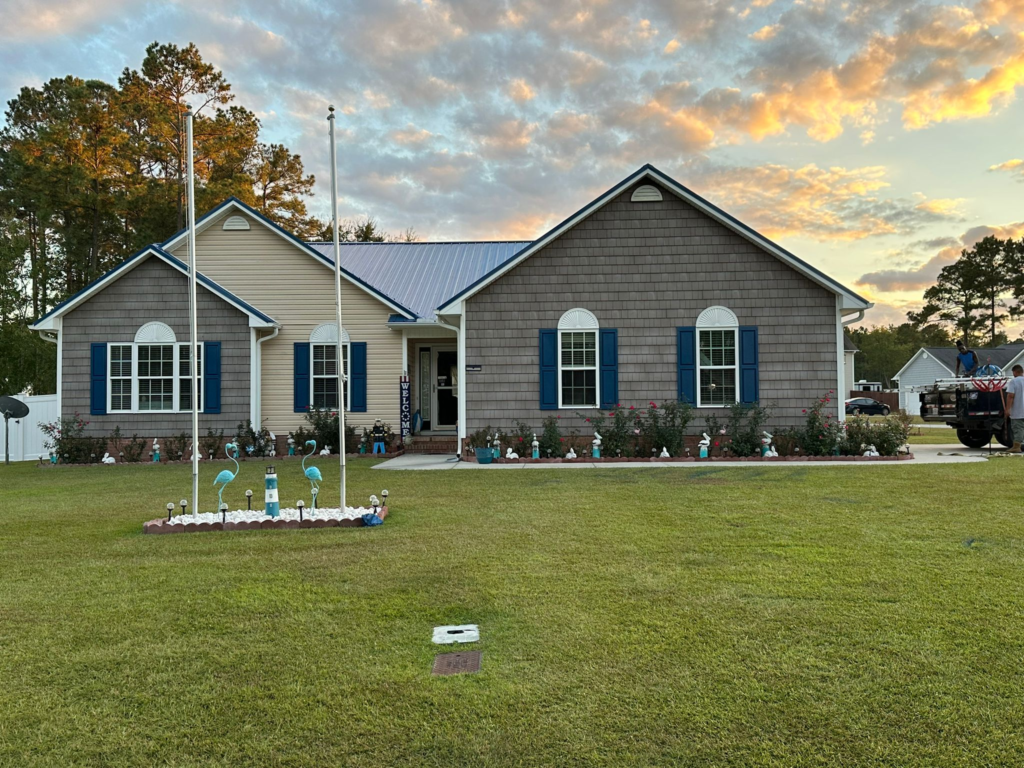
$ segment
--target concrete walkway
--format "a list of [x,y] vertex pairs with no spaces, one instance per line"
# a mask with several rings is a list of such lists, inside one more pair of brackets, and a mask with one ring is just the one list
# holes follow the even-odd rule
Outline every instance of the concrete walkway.
[[374,470],[522,470],[600,468],[604,469],[645,468],[677,468],[682,469],[711,466],[718,467],[758,468],[773,467],[901,467],[928,464],[957,464],[987,461],[988,451],[981,449],[970,449],[957,445],[913,445],[915,458],[911,460],[867,462],[787,462],[783,461],[745,462],[730,461],[665,463],[655,462],[617,463],[573,462],[572,463],[498,464],[482,465],[475,462],[457,462],[449,455],[406,454],[374,466]]

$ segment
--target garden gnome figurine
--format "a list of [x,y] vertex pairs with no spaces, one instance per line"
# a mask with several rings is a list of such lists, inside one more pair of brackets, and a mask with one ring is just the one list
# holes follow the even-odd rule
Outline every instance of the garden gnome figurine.
[[289,435],[287,440],[288,448],[288,456],[295,456],[295,441],[293,436]]
[[592,458],[600,458],[600,447],[602,443],[602,439],[600,434],[595,430],[594,434],[594,438],[592,441]]
[[668,451],[667,452],[667,447],[663,446],[662,452],[659,454],[659,458],[670,458],[670,455]]
[[702,433],[703,437],[699,444],[699,457],[703,459],[709,456],[710,438],[707,433]]
[[496,459],[501,457],[499,436],[496,432],[492,441],[492,445],[493,455]]
[[508,447],[506,453],[506,457],[505,455],[506,460],[518,460],[519,456],[513,451],[512,447]]
[[376,419],[371,433],[373,441],[373,453],[375,456],[378,452],[383,455],[386,453],[385,438],[385,432],[381,419]]
[[365,434],[360,437],[360,441],[359,452],[361,454],[366,454],[366,438]]
[[153,462],[160,462],[160,447],[156,438],[155,438],[152,445],[153,453]]
[[276,436],[273,432],[269,432],[270,446],[270,456],[275,458],[276,454]]
[[531,445],[532,450],[531,455],[533,459],[540,459],[539,444],[536,434],[534,432],[533,439]]

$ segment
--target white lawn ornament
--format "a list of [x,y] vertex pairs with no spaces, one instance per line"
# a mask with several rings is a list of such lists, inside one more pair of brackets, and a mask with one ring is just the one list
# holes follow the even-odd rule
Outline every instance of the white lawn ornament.
[[660,454],[659,453],[659,458],[671,458],[666,446],[665,448],[663,445],[663,448]]
[[501,457],[499,434],[495,433],[492,439],[492,445],[493,457],[497,459]]
[[534,459],[539,459],[539,442],[535,433],[534,432],[532,443],[531,441],[532,457]]
[[319,452],[319,455],[324,456],[329,456],[331,451],[331,446],[327,446],[325,445],[323,449]]
[[508,460],[518,459],[519,458],[518,454],[513,451],[512,447],[508,447],[505,458]]
[[566,454],[565,458],[568,459],[574,459],[578,458],[573,448],[570,448],[569,452]]
[[108,452],[105,452],[103,457],[101,461],[104,464],[114,464],[115,462],[114,457],[110,456]]
[[594,438],[592,441],[592,454],[593,458],[600,458],[600,450],[602,442],[602,437],[595,429],[594,434]]
[[270,456],[276,456],[276,436],[273,432],[269,432],[269,436],[271,443],[270,452]]
[[[201,451],[197,451],[199,452],[195,452],[198,460],[203,460],[203,456]],[[189,447],[190,452],[194,451],[194,444],[190,444]]]
[[867,457],[877,457],[881,455],[876,449],[875,445],[870,444],[867,449],[863,455]]
[[779,456],[777,449],[772,445],[773,435],[765,431],[763,433],[764,436],[761,441],[762,444],[761,453],[762,458],[775,458]]
[[707,433],[702,433],[703,439],[698,443],[699,447],[699,454],[700,458],[708,458],[711,439]]

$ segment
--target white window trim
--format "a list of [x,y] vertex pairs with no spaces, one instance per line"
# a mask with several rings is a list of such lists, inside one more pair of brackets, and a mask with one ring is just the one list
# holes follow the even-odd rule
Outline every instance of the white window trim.
[[[599,322],[594,314],[588,310],[581,308],[573,308],[564,313],[558,322],[557,335],[557,375],[558,409],[569,407],[581,410],[598,410],[601,402],[600,381],[600,327]],[[595,370],[595,405],[563,405],[563,395],[562,374],[563,370]],[[562,359],[562,341],[563,335],[569,333],[593,333],[595,342],[595,366],[563,366]]]
[[[160,342],[145,342],[107,342],[107,359],[105,376],[106,382],[106,415],[129,414],[161,414],[190,413],[191,409],[179,410],[180,400],[180,349],[189,347],[191,343],[174,341]],[[139,410],[139,399],[138,350],[142,346],[174,346],[173,375],[173,400],[174,408],[167,410]],[[112,378],[110,374],[110,368],[112,356],[112,347],[131,347],[132,352],[131,373],[131,410],[113,410],[112,405]],[[200,400],[204,405],[202,388],[204,383],[203,371],[199,372],[198,383],[200,394]],[[205,355],[205,349],[198,354]],[[205,342],[199,342],[202,348]]]
[[[698,408],[729,408],[732,404],[740,402],[740,352],[739,323],[734,313],[726,307],[718,306],[712,306],[704,310],[697,319],[696,330],[696,391]],[[701,347],[700,334],[705,331],[732,331],[734,341],[734,366],[701,365]],[[734,403],[710,404],[703,404],[701,394],[701,370],[730,370],[734,370],[734,379],[735,399]]]
[[[331,379],[337,377],[332,375],[316,376],[314,372],[314,350],[315,346],[332,347],[338,347],[337,342],[310,342],[310,383],[309,398],[310,410],[314,409],[314,387],[316,379]],[[341,345],[343,357],[343,361],[338,361],[342,366],[345,394],[343,402],[347,403],[346,413],[351,413],[351,376],[344,373],[345,368],[344,363],[351,365],[350,343],[347,338]],[[329,408],[317,410],[334,410]]]

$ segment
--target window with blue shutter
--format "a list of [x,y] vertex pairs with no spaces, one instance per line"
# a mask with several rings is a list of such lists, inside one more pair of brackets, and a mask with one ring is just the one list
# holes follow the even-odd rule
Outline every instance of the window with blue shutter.
[[617,329],[607,329],[601,328],[600,333],[600,407],[604,409],[615,408],[618,404],[618,365],[617,342]]
[[540,379],[539,406],[541,410],[558,410],[558,376],[557,372],[558,354],[558,346],[557,329],[540,329],[539,334],[539,369]]
[[351,397],[350,412],[367,412],[367,342],[351,342],[350,347],[351,361],[349,373],[351,385],[350,389]]
[[740,381],[740,402],[746,404],[753,404],[759,402],[758,337],[758,329],[754,326],[740,326],[739,331]]
[[677,327],[677,399],[681,402],[686,402],[693,406],[697,405],[696,388],[696,327]]
[[91,343],[90,411],[91,415],[105,415],[107,411],[107,343]]
[[202,351],[202,371],[203,397],[201,403],[204,413],[211,414],[221,414],[221,342],[205,342]]
[[309,407],[310,389],[310,344],[306,342],[296,342],[294,346],[293,359],[293,386],[294,412],[307,412]]

